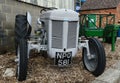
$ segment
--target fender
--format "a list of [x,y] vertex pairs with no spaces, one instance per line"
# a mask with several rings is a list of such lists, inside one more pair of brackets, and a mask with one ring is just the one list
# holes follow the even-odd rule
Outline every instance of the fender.
[[31,14],[29,13],[31,12],[26,12],[27,18],[27,20],[30,26],[31,26],[32,18]]

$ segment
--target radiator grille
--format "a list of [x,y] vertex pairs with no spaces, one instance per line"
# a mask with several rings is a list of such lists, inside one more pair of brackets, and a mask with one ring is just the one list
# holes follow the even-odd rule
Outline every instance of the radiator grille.
[[63,37],[63,21],[59,21],[53,20],[52,23],[52,48],[55,48],[62,49],[62,45]]
[[68,37],[67,42],[68,40],[67,44],[67,48],[75,48],[76,46],[76,42],[77,28],[77,22],[75,21],[71,22],[69,22],[68,25]]

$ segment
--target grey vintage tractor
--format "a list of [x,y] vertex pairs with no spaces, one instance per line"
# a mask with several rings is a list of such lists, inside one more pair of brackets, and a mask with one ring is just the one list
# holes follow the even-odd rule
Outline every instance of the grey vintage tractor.
[[37,25],[42,27],[32,31],[35,32],[35,35],[31,35],[32,28],[31,25],[31,18],[32,18],[29,12],[26,13],[26,15],[18,15],[16,16],[15,31],[15,43],[16,53],[16,57],[15,61],[17,62],[16,75],[17,80],[21,81],[25,80],[27,75],[28,61],[30,53],[31,50],[35,49],[39,52],[46,53],[46,56],[50,56],[49,57],[54,59],[54,64],[58,66],[59,67],[65,67],[71,64],[72,58],[75,57],[75,56],[79,50],[80,49],[82,49],[82,58],[85,69],[86,69],[92,73],[93,75],[98,76],[102,74],[105,68],[106,62],[105,52],[103,47],[101,43],[96,39],[95,38],[91,38],[79,37],[79,14],[72,10],[64,9],[52,9],[54,10],[50,10],[43,12],[42,13],[38,19],[37,23],[39,24]]

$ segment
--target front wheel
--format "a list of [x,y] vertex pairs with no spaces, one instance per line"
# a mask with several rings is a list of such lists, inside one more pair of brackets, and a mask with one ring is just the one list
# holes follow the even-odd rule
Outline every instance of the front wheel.
[[90,53],[92,57],[92,58],[89,59],[87,55],[87,51],[86,48],[83,48],[82,56],[83,60],[84,67],[89,71],[95,76],[97,76],[101,75],[104,71],[106,64],[106,58],[104,48],[102,45],[97,39],[93,38],[89,38],[88,41],[89,39],[89,47]]
[[20,39],[20,40],[17,46],[17,54],[16,52],[17,56],[17,63],[16,74],[16,78],[19,80],[17,81],[21,81],[26,80],[27,70],[28,59],[27,54],[27,40],[25,39]]

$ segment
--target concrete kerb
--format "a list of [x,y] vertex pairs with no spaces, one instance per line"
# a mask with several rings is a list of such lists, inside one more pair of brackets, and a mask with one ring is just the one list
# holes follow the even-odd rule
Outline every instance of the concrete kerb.
[[92,83],[120,83],[120,61],[118,61],[118,62],[114,64],[111,68],[107,69],[103,74],[95,79]]

